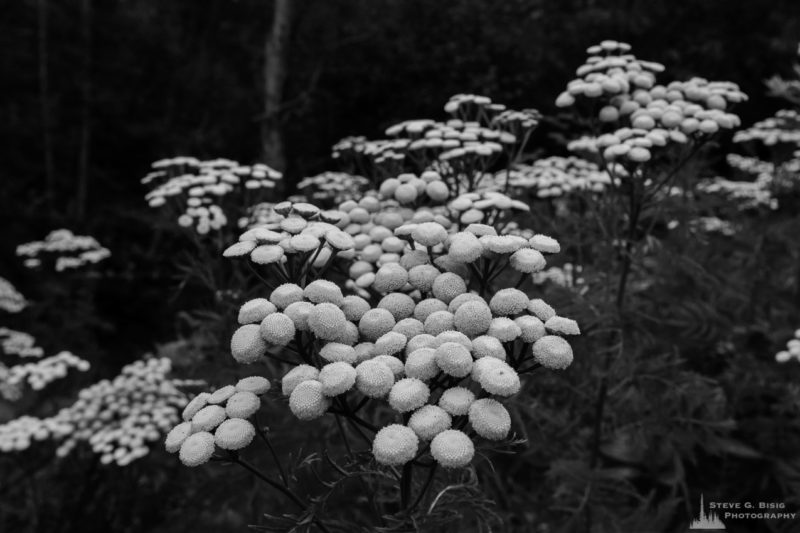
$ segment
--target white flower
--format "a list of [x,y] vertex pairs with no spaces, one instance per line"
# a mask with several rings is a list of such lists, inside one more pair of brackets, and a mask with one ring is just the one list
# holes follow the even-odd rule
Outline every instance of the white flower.
[[200,431],[189,436],[180,446],[179,457],[182,463],[187,466],[192,467],[198,466],[205,463],[210,459],[214,452],[214,437],[210,432],[204,431]]
[[245,364],[253,363],[266,353],[267,347],[266,343],[261,336],[259,325],[249,324],[240,327],[234,333],[231,339],[231,351],[232,355],[237,362]]
[[435,222],[427,222],[416,225],[411,234],[412,238],[417,242],[427,247],[431,247],[444,242],[447,237],[447,231],[442,225]]
[[314,307],[314,304],[306,301],[298,301],[290,304],[283,310],[284,314],[290,318],[293,322],[296,330],[301,331],[309,331],[308,322],[308,317],[311,311]]
[[414,312],[414,318],[424,323],[427,318],[433,313],[437,311],[447,311],[448,307],[447,304],[440,300],[435,298],[428,298],[417,303]]
[[548,335],[541,338],[534,343],[532,347],[532,352],[535,360],[547,368],[556,369],[563,369],[569,366],[573,359],[573,350],[569,343],[564,339],[559,336]]
[[319,370],[311,365],[302,364],[295,367],[285,374],[282,380],[282,394],[285,396],[290,396],[294,389],[302,382],[317,379],[319,374]]
[[274,289],[270,296],[270,302],[274,304],[277,308],[282,310],[292,303],[302,301],[303,299],[303,289],[297,285],[292,283],[285,283]]
[[531,247],[536,250],[546,253],[556,253],[560,252],[560,245],[556,240],[548,236],[540,234],[535,234],[529,241]]
[[264,394],[270,390],[271,386],[270,382],[266,378],[259,376],[251,376],[240,379],[235,386],[238,391],[251,392],[257,395],[261,395]]
[[509,396],[519,392],[521,385],[519,376],[515,370],[503,361],[495,359],[496,362],[481,372],[478,380],[482,388],[487,392],[494,395],[503,396]]
[[395,383],[390,391],[388,400],[391,407],[397,411],[403,413],[417,409],[426,403],[430,394],[428,386],[421,380],[414,378],[404,378]]
[[320,339],[336,341],[341,336],[347,322],[344,312],[337,306],[331,303],[326,302],[315,305],[308,315],[308,326],[312,333]]
[[519,314],[526,309],[529,303],[528,296],[523,292],[514,288],[508,288],[500,290],[494,294],[489,304],[491,311],[497,315],[506,316]]
[[409,317],[413,314],[415,307],[415,303],[413,299],[406,294],[400,293],[389,293],[380,300],[377,307],[389,310],[397,321]]
[[448,248],[448,255],[455,261],[463,263],[471,263],[480,258],[483,252],[483,246],[477,237],[472,232],[462,232],[451,235]]
[[200,431],[211,431],[224,421],[226,417],[225,409],[218,405],[208,405],[196,413],[191,420],[193,427]]
[[307,285],[303,292],[306,299],[315,304],[326,303],[331,303],[337,306],[341,306],[344,302],[344,297],[339,286],[332,282],[327,280],[315,280]]
[[233,418],[240,418],[244,419],[248,418],[256,412],[261,407],[261,402],[256,393],[244,391],[237,392],[228,399],[225,410],[228,417]]
[[320,371],[318,379],[322,385],[323,394],[330,397],[345,393],[353,387],[356,381],[357,373],[353,366],[343,361],[326,364]]
[[321,416],[325,413],[330,405],[330,399],[325,396],[323,392],[323,385],[318,381],[312,381],[308,380],[298,384],[291,393],[289,401],[290,410],[299,419],[305,421],[312,420]]
[[489,336],[495,337],[502,342],[509,342],[514,340],[521,335],[521,329],[514,321],[507,317],[498,317],[493,319],[487,334]]
[[511,422],[510,416],[508,412],[502,404],[494,399],[485,398],[473,402],[469,409],[469,419],[470,423],[477,434],[489,440],[501,440],[505,438],[510,430]]
[[201,392],[187,404],[183,411],[182,415],[183,421],[190,421],[195,414],[201,409],[207,405],[210,394],[205,392]]
[[383,265],[376,273],[373,286],[378,292],[385,293],[396,291],[405,286],[409,278],[408,271],[397,263],[391,263]]
[[470,351],[461,344],[453,342],[445,342],[435,350],[435,359],[438,366],[447,374],[456,377],[465,377],[471,372],[473,361]]
[[[454,325],[457,330],[471,337],[485,333],[490,327],[492,319],[492,310],[482,300],[468,301],[460,305],[454,312]],[[526,296],[525,303],[529,302]]]
[[436,336],[445,331],[452,330],[454,327],[454,314],[448,311],[445,310],[441,311],[437,311],[430,314],[424,321],[424,327],[425,333]]
[[409,377],[425,381],[432,379],[441,371],[436,363],[434,348],[424,347],[411,352],[406,358],[405,367],[405,374]]
[[363,395],[373,398],[381,398],[388,394],[395,382],[395,377],[391,368],[382,362],[374,360],[362,361],[356,368],[356,379],[355,386]]
[[255,435],[255,428],[249,421],[238,418],[233,418],[223,422],[216,430],[214,436],[214,441],[219,448],[230,450],[236,450],[243,449],[251,443]]
[[282,260],[284,256],[284,250],[281,246],[275,245],[260,245],[253,249],[249,256],[254,263],[265,265],[276,263]]
[[532,299],[529,303],[527,310],[533,315],[537,317],[542,321],[546,321],[556,315],[555,310],[549,305],[541,299]]
[[340,343],[333,342],[327,344],[321,348],[319,353],[321,357],[327,361],[332,362],[342,361],[349,363],[355,363],[357,359],[355,349],[351,346]]
[[391,466],[400,466],[412,460],[417,454],[419,443],[419,439],[412,429],[399,424],[392,424],[381,429],[375,436],[373,443],[373,455],[378,463]]
[[165,441],[165,448],[167,452],[174,453],[178,451],[183,443],[193,432],[192,422],[182,422],[173,428],[167,435]]
[[462,387],[454,387],[444,391],[439,400],[438,405],[452,416],[462,416],[467,414],[471,405],[475,400],[475,395],[469,389]]
[[273,304],[264,298],[256,298],[249,301],[242,305],[239,311],[238,317],[238,321],[240,325],[249,324],[258,324],[267,316],[277,310],[274,304]]
[[227,385],[213,392],[207,399],[209,404],[219,404],[224,402],[236,393],[236,388],[231,385]]
[[467,288],[464,279],[454,273],[446,272],[437,276],[433,283],[432,288],[433,295],[447,304],[457,296],[466,292]]
[[472,339],[472,352],[476,360],[484,357],[491,357],[503,360],[506,360],[506,352],[501,342],[495,337],[485,335]]
[[466,434],[461,431],[452,429],[448,429],[440,433],[433,438],[430,448],[431,454],[436,461],[445,468],[459,468],[468,465],[473,459],[475,450],[473,442]]
[[443,408],[433,405],[425,405],[413,413],[408,422],[408,426],[415,432],[420,439],[426,440],[430,440],[440,433],[450,428],[452,423],[451,417]]
[[396,323],[394,317],[387,309],[375,308],[366,312],[362,317],[359,322],[358,328],[360,333],[368,340],[374,342],[383,335],[392,330]]
[[523,315],[513,320],[521,329],[520,338],[527,343],[531,343],[546,335],[545,325],[542,321],[535,317],[530,315]]
[[428,264],[422,264],[411,268],[408,273],[408,282],[415,288],[425,293],[430,292],[435,278],[442,273],[435,266]]
[[260,325],[260,333],[262,338],[269,344],[280,346],[285,346],[294,339],[296,331],[294,322],[290,317],[283,313],[276,312],[264,318]]
[[552,332],[567,335],[580,335],[580,330],[576,321],[566,318],[558,316],[553,316],[546,321],[544,325],[546,329]]
[[349,295],[344,298],[341,308],[348,320],[357,323],[370,308],[369,303],[361,297],[353,295]]

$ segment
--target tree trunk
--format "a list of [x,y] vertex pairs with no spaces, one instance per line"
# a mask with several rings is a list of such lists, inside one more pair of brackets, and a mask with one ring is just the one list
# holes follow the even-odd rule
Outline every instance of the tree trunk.
[[262,154],[265,163],[283,172],[286,165],[280,118],[279,114],[283,98],[283,89],[286,76],[286,67],[287,47],[290,34],[291,15],[291,0],[274,0],[272,23],[265,45],[264,82],[264,104],[261,128]]
[[81,125],[78,164],[77,196],[76,207],[76,216],[78,220],[83,220],[85,216],[89,186],[91,126],[91,107],[92,87],[91,74],[92,52],[92,36],[91,31],[92,9],[91,0],[81,0],[81,20],[83,76],[81,90]]
[[45,180],[45,195],[48,207],[52,214],[55,203],[56,185],[54,165],[52,133],[51,128],[51,111],[49,91],[48,66],[48,36],[47,13],[47,0],[38,0],[37,5],[38,25],[38,62],[39,94],[41,118]]

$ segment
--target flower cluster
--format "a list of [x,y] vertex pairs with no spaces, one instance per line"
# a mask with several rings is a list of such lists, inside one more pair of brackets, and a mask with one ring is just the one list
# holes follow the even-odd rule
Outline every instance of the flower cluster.
[[553,266],[539,272],[534,273],[532,277],[533,283],[538,285],[548,283],[552,283],[556,285],[568,288],[577,288],[584,285],[586,282],[582,276],[583,268],[579,265],[574,265],[571,263],[566,263],[562,266]]
[[5,327],[0,327],[0,347],[5,355],[12,355],[20,357],[28,357],[37,358],[44,355],[44,350],[36,345],[35,337],[27,333],[10,329]]
[[66,377],[68,370],[74,368],[83,372],[89,370],[91,364],[67,351],[62,351],[55,355],[40,359],[36,361],[15,365],[9,368],[6,380],[9,385],[13,387],[26,382],[34,390],[42,390],[45,386],[53,381]]
[[0,310],[10,313],[17,313],[23,310],[27,306],[27,302],[24,296],[16,290],[16,289],[9,281],[4,278],[0,277]]
[[787,344],[786,349],[778,352],[775,356],[775,360],[780,363],[785,363],[794,359],[800,362],[800,328],[794,332],[794,338],[790,339]]
[[738,116],[726,111],[731,105],[748,99],[735,83],[727,82],[710,82],[701,78],[693,78],[685,82],[674,81],[665,86],[656,83],[656,74],[664,71],[664,66],[658,63],[641,60],[630,54],[630,44],[604,40],[600,45],[590,47],[587,51],[589,56],[584,65],[577,69],[577,78],[568,83],[567,88],[556,100],[556,106],[565,107],[587,104],[596,110],[596,118],[600,123],[612,126],[614,131],[597,137],[596,144],[605,161],[618,163],[624,167],[634,167],[647,163],[658,149],[675,143],[685,144],[722,130],[729,130],[738,126],[740,122]]
[[262,199],[261,191],[273,189],[282,177],[281,173],[263,164],[245,165],[226,159],[203,161],[190,157],[178,157],[156,161],[152,165],[152,171],[141,180],[152,189],[144,196],[150,207],[157,208],[168,205],[177,215],[177,222],[183,227],[193,227],[198,234],[204,235],[213,230],[219,230],[227,225],[229,216],[238,215],[236,209],[242,210]]
[[227,385],[212,392],[199,394],[188,403],[182,414],[183,421],[172,429],[167,435],[165,441],[165,449],[172,454],[178,452],[181,463],[191,467],[198,466],[210,460],[217,448],[232,451],[239,450],[249,445],[256,434],[256,428],[248,419],[256,413],[261,406],[260,396],[268,392],[271,387],[269,380],[260,376],[252,376],[242,379],[235,385]]
[[575,192],[587,191],[593,193],[602,193],[610,183],[610,175],[592,162],[575,156],[561,157],[560,155],[539,159],[530,164],[520,164],[508,171],[501,171],[497,173],[495,179],[499,186],[504,186],[507,182],[509,187],[516,190],[529,190],[536,197],[542,199],[549,199],[563,196]]
[[162,434],[171,428],[178,420],[178,410],[187,403],[184,394],[177,389],[175,382],[166,376],[172,368],[168,358],[154,359],[136,361],[124,367],[116,378],[99,382],[81,391],[76,402],[48,418],[21,417],[0,426],[0,451],[8,452],[25,450],[35,441],[51,440],[61,443],[56,454],[60,457],[65,457],[80,443],[87,442],[103,464],[115,463],[123,466],[149,453],[149,444],[159,440]]
[[[493,226],[471,222],[462,232],[444,216],[439,222],[431,211],[420,210],[386,220],[394,212],[381,210],[376,197],[365,196],[361,201],[339,206],[344,218],[335,223],[332,212],[315,211],[305,203],[275,207],[286,216],[279,224],[285,235],[266,227],[255,228],[225,253],[230,256],[250,254],[250,260],[259,264],[258,246],[269,247],[271,265],[292,254],[292,240],[306,231],[318,239],[301,252],[315,255],[332,235],[348,237],[348,247],[336,247],[341,258],[350,262],[349,275],[361,293],[346,295],[334,281],[304,276],[291,257],[287,257],[284,282],[266,297],[250,300],[241,307],[238,318],[240,326],[231,338],[231,353],[238,362],[251,365],[278,350],[296,354],[297,362],[281,379],[281,391],[288,399],[291,412],[301,420],[312,420],[330,411],[343,409],[348,396],[385,401],[394,412],[407,415],[407,424],[388,424],[376,433],[372,452],[379,464],[402,465],[415,457],[423,440],[435,460],[445,467],[466,466],[473,458],[475,437],[502,441],[510,431],[512,421],[501,401],[521,390],[520,373],[533,367],[564,368],[572,362],[572,347],[562,336],[580,333],[575,321],[559,316],[548,304],[517,289],[500,289],[488,300],[482,296],[505,269],[524,278],[546,267],[545,255],[560,252],[558,241],[546,236],[499,235]],[[213,454],[213,436],[197,437],[204,461]],[[496,197],[490,195],[474,199],[483,208],[495,207]],[[215,407],[215,423],[223,423],[225,410]],[[185,425],[179,435],[190,432]]]
[[749,128],[738,131],[734,136],[734,142],[739,143],[754,141],[760,142],[767,146],[773,146],[779,144],[789,144],[800,145],[800,112],[793,110],[780,110],[774,116],[758,122]]
[[366,178],[342,172],[325,172],[312,177],[306,177],[298,183],[297,188],[302,193],[311,201],[322,205],[337,204],[345,201],[359,198],[368,189],[370,182]]
[[23,264],[29,268],[35,268],[46,264],[53,267],[57,272],[80,268],[88,264],[96,264],[110,257],[110,251],[100,245],[96,239],[90,236],[79,236],[66,229],[60,229],[50,232],[43,241],[35,241],[20,245],[16,248],[16,256],[24,258]]

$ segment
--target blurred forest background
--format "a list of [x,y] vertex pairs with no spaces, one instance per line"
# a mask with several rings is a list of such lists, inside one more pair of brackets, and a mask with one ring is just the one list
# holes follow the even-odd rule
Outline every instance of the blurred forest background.
[[[698,76],[736,82],[751,99],[737,109],[745,127],[785,106],[767,95],[764,79],[790,73],[800,37],[800,1],[701,0],[636,2],[632,0],[454,0],[443,2],[416,0],[252,0],[164,1],[82,0],[67,3],[27,0],[5,3],[0,24],[0,95],[0,140],[4,162],[0,187],[0,274],[26,288],[37,283],[15,256],[15,247],[63,226],[116,246],[86,311],[62,312],[44,284],[30,298],[53,303],[41,309],[40,321],[44,348],[65,347],[101,363],[84,379],[87,384],[154,349],[154,342],[167,342],[182,335],[173,317],[215,295],[193,293],[189,284],[174,296],[181,280],[174,267],[178,253],[192,249],[176,228],[155,228],[140,180],[154,160],[177,155],[230,158],[246,164],[260,161],[285,172],[286,195],[304,177],[334,168],[329,147],[349,134],[378,138],[386,127],[402,120],[442,115],[442,104],[455,93],[483,94],[515,108],[535,107],[548,116],[556,115],[554,100],[584,58],[586,47],[607,38],[630,42],[638,56],[661,62],[676,80]],[[529,147],[551,154],[563,153],[563,124],[552,121],[539,127]],[[147,532],[158,522],[186,531],[197,525],[190,519],[159,515],[130,517]],[[104,482],[129,498],[125,483],[169,484],[164,470],[141,482],[133,475]],[[174,495],[182,490],[178,480],[163,492]],[[226,523],[244,527],[247,520],[238,515]],[[62,525],[63,532],[82,527],[77,520]],[[60,481],[69,484],[68,467]],[[156,500],[159,493],[141,492]],[[175,256],[163,255],[171,245]],[[149,508],[141,500],[135,509]]]

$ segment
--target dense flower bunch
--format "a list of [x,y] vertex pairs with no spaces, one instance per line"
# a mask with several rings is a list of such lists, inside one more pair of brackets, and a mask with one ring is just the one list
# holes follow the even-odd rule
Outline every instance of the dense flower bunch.
[[540,159],[530,164],[519,164],[509,171],[501,171],[496,174],[496,182],[503,187],[507,183],[509,188],[516,190],[528,190],[536,197],[542,199],[548,199],[560,197],[575,192],[602,193],[610,183],[611,177],[596,164],[590,161],[574,156],[562,157],[558,155]]
[[229,217],[236,221],[247,207],[263,199],[263,191],[275,188],[276,182],[282,178],[282,174],[264,164],[244,165],[225,159],[201,161],[191,157],[178,157],[156,161],[152,165],[152,171],[141,180],[152,189],[144,196],[150,207],[157,208],[168,205],[182,227],[192,227],[199,234],[203,235],[227,226]]
[[4,278],[0,277],[0,310],[10,313],[17,313],[23,310],[27,306],[27,302],[24,296],[16,290],[16,289],[9,281]]
[[[505,271],[519,275],[521,282],[546,266],[545,255],[560,251],[557,241],[543,235],[500,235],[493,226],[479,223],[488,213],[515,207],[515,201],[493,190],[460,195],[446,206],[412,209],[399,203],[396,190],[408,183],[408,203],[440,180],[430,174],[421,178],[405,174],[385,181],[377,194],[342,203],[336,211],[323,211],[310,204],[285,202],[274,207],[281,221],[247,230],[223,255],[244,256],[257,268],[265,267],[265,275],[284,281],[267,296],[244,303],[238,315],[240,325],[231,339],[231,353],[238,362],[251,365],[267,355],[287,362],[275,353],[295,353],[294,361],[281,380],[281,391],[288,399],[291,412],[301,420],[312,420],[332,411],[346,413],[351,402],[384,401],[402,423],[388,421],[373,437],[373,455],[380,464],[401,466],[427,450],[442,467],[463,467],[474,458],[474,439],[504,440],[511,429],[511,418],[501,402],[521,389],[520,374],[539,366],[560,369],[572,363],[572,347],[562,336],[580,333],[575,321],[559,316],[548,304],[514,288],[502,289],[489,296],[493,282]],[[198,396],[203,411],[190,411],[167,444],[172,451],[180,450],[187,465],[210,459],[220,439],[209,430],[223,427],[228,409],[217,405],[228,400],[227,392],[216,397]],[[358,294],[345,295],[338,284],[322,278],[326,266],[337,258],[355,285],[346,284]],[[251,426],[236,421],[238,431],[249,436],[236,443],[252,440]],[[214,422],[203,429],[207,412]],[[471,210],[476,212],[474,220],[463,216]],[[235,394],[236,386],[221,389]]]
[[389,139],[369,140],[363,137],[351,137],[338,142],[333,149],[333,157],[354,168],[358,168],[376,184],[385,179],[408,171],[420,173],[426,170],[438,170],[454,195],[464,191],[473,191],[491,166],[504,156],[511,163],[518,158],[532,131],[538,126],[540,114],[534,110],[515,111],[484,96],[461,94],[452,97],[443,108],[452,118],[444,122],[427,119],[405,121],[387,128],[386,133]]
[[311,201],[321,205],[338,204],[347,200],[358,199],[369,188],[370,182],[366,178],[342,172],[325,172],[314,176],[305,178],[298,183],[297,188],[302,193]]
[[59,443],[58,456],[65,457],[80,443],[87,442],[103,464],[115,463],[123,466],[149,453],[149,444],[156,441],[179,420],[178,412],[186,403],[185,395],[177,389],[176,382],[166,377],[172,368],[169,359],[152,358],[138,361],[123,368],[118,376],[112,380],[104,380],[81,391],[76,402],[49,418],[21,417],[0,426],[0,450],[6,452],[26,450],[35,441],[52,440]]
[[794,359],[800,362],[800,328],[794,332],[794,338],[790,339],[787,344],[786,349],[778,352],[775,356],[776,361],[780,363],[785,363]]
[[739,117],[725,110],[732,105],[748,99],[735,83],[727,82],[710,82],[701,78],[693,78],[685,82],[675,81],[665,86],[657,84],[656,75],[664,71],[664,65],[639,59],[630,53],[630,44],[613,41],[604,41],[586,50],[589,56],[584,65],[577,69],[577,78],[568,83],[567,88],[556,100],[556,105],[563,108],[579,105],[589,107],[599,123],[613,130],[600,136],[595,141],[599,153],[607,163],[611,163],[615,174],[628,175],[635,169],[651,160],[661,149],[670,145],[695,143],[720,130],[729,130],[740,125]]
[[71,367],[84,372],[90,369],[90,364],[86,361],[67,351],[61,351],[56,355],[25,363],[15,365],[9,368],[5,380],[9,386],[14,387],[25,382],[34,390],[40,390],[53,381],[66,377],[68,371]]
[[784,109],[777,112],[774,116],[761,121],[746,129],[738,131],[734,136],[734,142],[741,143],[752,141],[758,141],[767,146],[773,146],[779,144],[789,144],[800,145],[800,114],[795,110]]
[[5,327],[0,327],[0,348],[2,348],[3,354],[7,356],[14,355],[12,356],[38,358],[44,355],[44,350],[36,345],[35,337],[27,333],[10,329]]
[[578,288],[585,289],[586,280],[582,277],[583,267],[579,265],[575,265],[571,263],[566,263],[561,266],[553,266],[539,272],[534,273],[532,277],[533,282],[538,285],[547,283],[551,283],[568,288]]
[[260,376],[251,376],[242,379],[235,385],[227,385],[209,393],[202,393],[193,398],[185,407],[182,414],[183,422],[174,427],[167,435],[165,441],[166,450],[171,453],[179,453],[180,460],[187,466],[198,466],[210,460],[216,450],[236,451],[248,446],[256,434],[256,426],[248,420],[261,408],[261,397],[270,390],[271,384],[267,379]]
[[90,236],[79,236],[66,229],[61,229],[50,232],[43,241],[35,241],[20,245],[16,248],[16,255],[24,259],[23,264],[30,269],[46,265],[52,267],[58,272],[80,268],[88,264],[96,264],[110,257],[110,251],[99,244],[97,240]]

